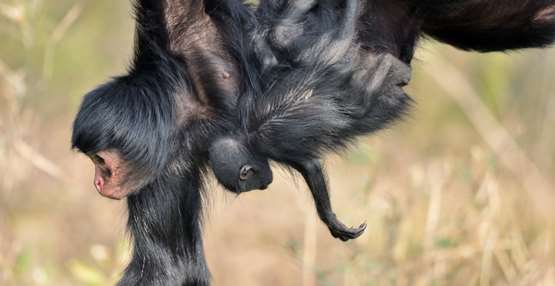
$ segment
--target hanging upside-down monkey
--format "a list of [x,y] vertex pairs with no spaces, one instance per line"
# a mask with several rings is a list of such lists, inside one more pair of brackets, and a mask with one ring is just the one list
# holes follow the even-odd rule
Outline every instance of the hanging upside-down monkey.
[[402,89],[410,80],[410,65],[418,39],[428,36],[463,49],[484,52],[551,45],[555,38],[555,0],[266,0],[261,0],[257,7],[247,5],[238,0],[136,0],[137,35],[134,60],[128,73],[101,86],[86,95],[74,124],[72,146],[91,158],[95,166],[94,185],[101,195],[116,199],[128,198],[129,228],[133,238],[133,257],[118,285],[210,285],[210,277],[203,253],[201,227],[203,196],[203,178],[207,169],[211,168],[219,182],[230,191],[237,193],[266,188],[273,180],[268,161],[274,161],[299,171],[309,185],[320,217],[336,238],[347,240],[358,237],[366,227],[348,228],[338,220],[332,210],[324,173],[319,159],[327,152],[341,150],[356,138],[386,127],[407,112],[411,101]]

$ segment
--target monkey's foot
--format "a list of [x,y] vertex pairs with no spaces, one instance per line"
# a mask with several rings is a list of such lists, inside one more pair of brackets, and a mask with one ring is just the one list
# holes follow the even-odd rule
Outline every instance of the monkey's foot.
[[347,241],[349,240],[358,238],[359,236],[363,234],[367,226],[365,222],[358,227],[354,227],[352,228],[348,227],[338,220],[335,214],[328,215],[327,222],[325,222],[329,229],[333,237],[337,238],[343,241]]

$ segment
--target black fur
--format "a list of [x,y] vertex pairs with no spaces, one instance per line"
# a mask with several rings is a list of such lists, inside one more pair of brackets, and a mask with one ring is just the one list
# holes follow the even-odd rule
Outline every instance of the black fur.
[[466,50],[488,51],[547,46],[555,39],[555,0],[341,0],[262,0],[256,10],[237,0],[136,0],[137,26],[136,55],[129,73],[98,88],[86,96],[74,124],[73,147],[88,155],[104,150],[117,150],[126,162],[128,173],[126,184],[136,191],[128,198],[130,232],[134,242],[133,257],[119,285],[209,285],[210,277],[203,255],[201,223],[204,194],[202,188],[205,170],[211,166],[220,184],[237,193],[267,187],[273,177],[267,161],[272,160],[299,171],[311,190],[319,216],[336,238],[347,240],[358,237],[366,227],[348,228],[338,220],[332,210],[324,171],[319,159],[327,152],[343,150],[358,137],[386,127],[406,113],[412,102],[402,89],[410,81],[410,66],[418,40],[427,35]]
[[350,229],[343,225],[332,211],[324,174],[319,162],[320,157],[327,151],[338,151],[345,147],[357,137],[381,129],[404,114],[412,102],[401,88],[410,81],[410,68],[390,54],[379,54],[365,50],[358,37],[357,24],[361,7],[357,0],[340,1],[296,1],[290,5],[285,1],[279,6],[276,2],[260,7],[258,18],[262,23],[254,33],[254,37],[262,41],[255,53],[262,70],[260,75],[261,92],[244,93],[238,102],[243,125],[246,131],[243,144],[265,157],[296,169],[303,175],[311,190],[320,218],[329,228],[333,236],[343,240],[355,239],[365,230],[365,225]]
[[256,39],[253,63],[258,62],[260,73],[260,84],[250,92],[243,93],[239,101],[239,113],[246,133],[241,137],[244,145],[270,159],[294,168],[302,174],[310,187],[320,219],[327,225],[334,237],[345,241],[357,237],[366,229],[364,224],[356,228],[345,227],[336,217],[331,207],[323,170],[318,162],[325,152],[342,150],[357,137],[384,128],[405,114],[412,100],[401,90],[410,80],[410,65],[418,39],[426,34],[464,49],[487,51],[542,46],[549,44],[555,39],[555,1],[518,1],[514,0],[480,1],[418,1],[400,0],[396,1],[320,0],[276,0],[262,2],[257,13],[258,24],[251,38]]
[[[243,56],[242,38],[251,18],[249,8],[237,0],[217,1],[140,0],[136,2],[137,33],[135,57],[127,75],[116,78],[86,95],[74,124],[72,146],[87,155],[104,150],[117,150],[127,165],[129,186],[136,190],[128,199],[129,218],[128,225],[133,241],[133,257],[118,285],[209,285],[210,276],[203,254],[201,228],[203,199],[202,184],[208,160],[208,151],[213,138],[238,128],[230,106],[235,106],[238,95],[236,81],[244,75],[237,64]],[[219,75],[230,72],[232,81],[228,84],[220,84]],[[217,39],[207,47],[206,39]]]
[[418,12],[423,21],[422,30],[429,35],[439,40],[467,50],[474,50],[483,52],[535,47],[543,47],[551,44],[555,36],[555,2],[551,0],[494,0],[466,1],[422,0],[413,0],[411,4]]

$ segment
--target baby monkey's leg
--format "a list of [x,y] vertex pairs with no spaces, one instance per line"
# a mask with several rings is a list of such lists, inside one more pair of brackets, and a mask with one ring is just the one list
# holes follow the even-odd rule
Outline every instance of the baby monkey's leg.
[[333,237],[337,238],[343,241],[347,241],[358,237],[366,230],[366,224],[362,224],[358,227],[352,228],[346,226],[340,221],[338,219],[332,209],[326,181],[323,168],[317,160],[293,164],[294,168],[302,174],[309,187],[313,197],[319,218],[327,225]]

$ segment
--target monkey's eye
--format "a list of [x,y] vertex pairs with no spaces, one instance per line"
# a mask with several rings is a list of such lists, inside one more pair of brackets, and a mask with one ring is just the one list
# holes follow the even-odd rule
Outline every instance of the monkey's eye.
[[89,156],[93,162],[94,163],[98,165],[105,165],[105,160],[103,158],[96,154],[91,154],[93,155],[89,155]]
[[112,176],[112,172],[111,170],[106,164],[105,159],[100,156],[96,154],[91,154],[93,155],[89,155],[89,156],[93,162],[100,170],[100,171],[105,178],[109,178]]
[[254,176],[256,172],[254,168],[252,166],[246,165],[242,167],[240,171],[240,180],[242,181],[246,181],[250,179]]

